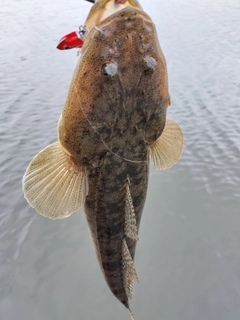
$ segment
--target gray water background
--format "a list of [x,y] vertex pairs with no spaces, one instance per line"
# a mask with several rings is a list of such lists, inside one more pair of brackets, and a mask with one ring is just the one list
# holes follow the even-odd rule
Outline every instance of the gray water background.
[[[168,114],[181,125],[185,136],[185,148],[181,159],[172,169],[158,172],[151,168],[148,194],[142,221],[135,263],[140,282],[134,286],[134,299],[131,306],[137,320],[240,320],[240,100],[240,0],[167,0],[146,0],[140,2],[156,24],[161,45],[168,64],[170,92],[173,103]],[[65,220],[51,221],[38,215],[25,201],[21,188],[21,180],[28,163],[37,152],[57,139],[56,127],[66,96],[76,60],[76,50],[61,52],[54,48],[62,36],[76,29],[85,19],[91,4],[84,1],[34,0],[1,0],[0,13],[0,209],[0,320],[111,320],[130,319],[126,309],[113,297],[104,280],[94,254],[84,215],[81,210]]]

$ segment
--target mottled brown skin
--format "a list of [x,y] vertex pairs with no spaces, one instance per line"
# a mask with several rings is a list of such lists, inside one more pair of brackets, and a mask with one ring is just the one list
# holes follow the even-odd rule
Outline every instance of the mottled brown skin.
[[[151,145],[161,134],[164,128],[166,119],[166,109],[170,103],[168,91],[166,63],[158,42],[154,25],[146,14],[137,9],[128,7],[106,19],[91,30],[84,43],[81,58],[73,79],[59,125],[59,139],[63,147],[71,154],[79,165],[86,166],[88,174],[89,191],[85,204],[85,212],[99,262],[106,280],[113,294],[128,308],[128,298],[123,285],[122,258],[122,243],[125,238],[133,259],[137,242],[126,237],[124,233],[125,205],[126,186],[128,177],[130,182],[130,189],[137,221],[138,231],[147,190],[149,163],[149,149]],[[102,72],[102,66],[109,61],[117,64],[118,70],[117,75],[112,79],[107,79]],[[147,68],[144,59],[148,56],[153,57],[157,63],[153,72]]]
[[[89,185],[89,194],[86,199],[85,208],[85,212],[95,246],[98,259],[104,275],[107,282],[114,295],[128,308],[128,299],[123,286],[122,261],[122,242],[125,237],[133,259],[137,242],[126,237],[124,233],[125,214],[125,196],[126,192],[127,176],[131,177],[131,192],[134,206],[137,218],[137,226],[139,226],[146,195],[148,178],[148,161],[140,164],[130,163],[115,156],[111,153],[107,153],[104,158],[104,164],[100,166],[97,170],[93,169],[88,171]],[[144,156],[147,157],[147,151]]]

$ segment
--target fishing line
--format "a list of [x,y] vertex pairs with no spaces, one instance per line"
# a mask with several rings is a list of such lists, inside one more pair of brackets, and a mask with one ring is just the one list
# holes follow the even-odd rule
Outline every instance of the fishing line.
[[[81,104],[81,101],[77,87],[75,83],[73,85],[74,90],[76,93],[81,110],[85,118],[88,122],[94,132],[97,133],[101,141],[108,151],[117,157],[118,157],[121,159],[131,163],[145,163],[146,161],[128,159],[112,151],[106,143],[102,138],[100,134],[94,127],[84,111]],[[81,49],[80,49],[77,54],[77,56],[75,60],[75,70],[76,68],[78,63],[80,63],[79,61],[81,57]],[[74,72],[74,76],[76,76],[76,69]],[[74,81],[73,79],[72,81]]]

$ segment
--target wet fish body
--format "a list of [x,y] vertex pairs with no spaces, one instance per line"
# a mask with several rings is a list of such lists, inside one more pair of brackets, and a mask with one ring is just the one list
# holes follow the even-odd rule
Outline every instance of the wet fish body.
[[155,27],[149,16],[145,14],[137,1],[127,1],[124,6],[115,4],[114,1],[98,0],[93,6],[85,24],[88,31],[84,40],[80,59],[75,71],[68,95],[58,126],[59,141],[43,150],[32,160],[25,174],[23,183],[25,196],[28,201],[39,213],[52,219],[67,217],[83,205],[99,263],[107,283],[113,294],[129,309],[129,301],[132,297],[132,282],[138,279],[133,261],[138,238],[140,222],[146,196],[148,182],[149,162],[151,157],[157,169],[164,169],[172,166],[179,158],[182,152],[183,138],[180,127],[172,120],[166,118],[167,108],[170,104],[166,63],[157,38]]
[[[136,240],[126,237],[125,231],[126,219],[126,215],[127,195],[126,191],[129,184],[128,178],[131,173],[132,178],[131,183],[131,197],[136,216],[136,226],[139,227],[143,207],[146,195],[146,189],[142,188],[140,184],[147,185],[148,175],[148,164],[145,163],[141,165],[131,164],[127,166],[123,159],[118,158],[116,161],[114,154],[109,153],[106,157],[105,162],[101,169],[93,173],[89,173],[88,177],[89,185],[89,193],[85,203],[85,211],[88,223],[95,246],[98,259],[105,278],[113,294],[129,309],[128,298],[128,294],[125,287],[123,269],[122,270],[124,243],[125,240],[130,254],[129,258],[133,260],[135,252]],[[111,173],[115,171],[114,175]]]

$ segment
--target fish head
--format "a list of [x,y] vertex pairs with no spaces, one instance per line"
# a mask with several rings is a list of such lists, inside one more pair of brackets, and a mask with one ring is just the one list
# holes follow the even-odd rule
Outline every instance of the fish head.
[[109,16],[127,7],[137,8],[141,10],[142,10],[142,8],[140,4],[137,0],[129,0],[125,1],[117,0],[97,0],[92,7],[88,16],[85,23],[85,26],[90,30],[99,23]]
[[81,53],[82,55],[82,67],[86,68],[85,81],[89,81],[89,85],[93,86],[93,82],[99,81],[109,86],[107,82],[111,81],[111,86],[118,83],[123,90],[125,94],[131,94],[133,90],[137,89],[140,82],[145,82],[146,90],[153,91],[153,87],[159,86],[155,91],[157,95],[161,95],[161,99],[169,100],[167,88],[167,73],[165,59],[159,45],[155,27],[151,19],[147,14],[143,12],[142,8],[138,1],[133,0],[129,0],[122,4],[117,4],[115,0],[98,0],[91,9],[85,23],[87,31]]
[[[164,129],[166,114],[166,109],[170,103],[168,88],[167,68],[164,56],[160,47],[155,26],[151,19],[143,10],[138,1],[132,0],[125,1],[125,4],[116,4],[114,0],[98,0],[93,6],[86,20],[85,24],[88,31],[82,49],[82,60],[81,67],[85,77],[81,79],[81,83],[88,95],[88,102],[92,101],[91,105],[97,105],[104,109],[103,105],[115,104],[119,104],[119,100],[124,100],[126,108],[131,108],[137,104],[137,100],[141,97],[141,108],[147,107],[146,118],[151,119],[155,117],[155,121],[151,120],[148,125],[152,125],[154,121],[158,127],[157,134],[152,134],[151,140],[157,138]],[[160,115],[155,113],[163,113],[162,121],[159,120]]]
[[[166,62],[158,42],[157,34],[154,24],[151,19],[142,9],[137,1],[126,1],[122,8],[117,6],[117,11],[108,11],[110,5],[115,6],[115,2],[111,0],[99,0],[93,5],[85,24],[87,30],[84,40],[79,61],[76,67],[63,113],[63,117],[59,127],[59,138],[63,145],[72,154],[83,155],[87,150],[93,150],[97,155],[96,145],[103,152],[107,145],[113,144],[117,149],[124,148],[117,145],[123,141],[132,141],[142,149],[146,149],[146,145],[150,145],[160,136],[164,129],[166,118],[166,111],[169,101],[167,73]],[[93,155],[90,151],[87,160]],[[104,143],[99,142],[100,136]],[[110,14],[105,15],[106,11]],[[129,145],[129,154],[131,150]]]

